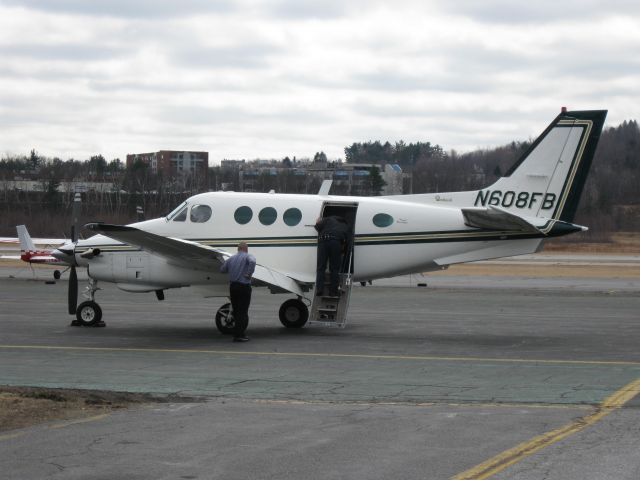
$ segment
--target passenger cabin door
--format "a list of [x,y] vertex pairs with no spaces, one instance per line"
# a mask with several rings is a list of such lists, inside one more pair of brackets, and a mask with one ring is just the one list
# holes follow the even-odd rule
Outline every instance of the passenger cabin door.
[[[349,226],[349,232],[343,252],[339,278],[339,285],[340,295],[336,297],[314,295],[309,321],[313,324],[320,324],[326,326],[345,327],[346,319],[350,297],[354,262],[354,239],[356,215],[358,203],[332,202],[328,201],[323,203],[321,214],[322,218],[334,215],[344,218]],[[330,282],[328,268],[325,273],[325,284],[327,288]]]

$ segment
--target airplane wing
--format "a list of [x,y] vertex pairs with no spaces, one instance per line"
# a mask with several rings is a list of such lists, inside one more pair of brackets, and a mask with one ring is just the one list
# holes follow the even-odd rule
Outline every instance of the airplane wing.
[[49,254],[35,254],[28,257],[28,261],[31,263],[52,264],[56,264],[65,263]]
[[[125,243],[139,247],[146,251],[166,258],[168,262],[174,265],[200,270],[218,272],[221,265],[231,254],[227,252],[195,242],[171,237],[166,237],[141,230],[134,227],[96,223],[91,223],[84,226],[89,229]],[[297,295],[304,296],[299,283],[293,278],[288,276],[284,273],[257,263],[253,276],[254,279],[278,289],[288,291]]]
[[501,231],[514,231],[526,233],[542,233],[539,229],[523,218],[507,211],[493,206],[486,208],[461,208],[466,225],[471,227]]

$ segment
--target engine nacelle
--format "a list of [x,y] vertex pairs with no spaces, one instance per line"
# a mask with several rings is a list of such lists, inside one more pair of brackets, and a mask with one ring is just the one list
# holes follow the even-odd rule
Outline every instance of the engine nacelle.
[[100,255],[101,251],[99,248],[92,248],[80,254],[80,257],[87,259],[91,259],[99,255]]
[[102,251],[99,255],[91,257],[88,262],[88,273],[91,278],[118,284],[119,288],[131,292],[146,292],[170,288],[177,288],[195,285],[209,285],[224,284],[228,282],[227,275],[216,272],[212,272],[175,266],[168,263],[166,259],[143,251],[131,252],[106,252]]

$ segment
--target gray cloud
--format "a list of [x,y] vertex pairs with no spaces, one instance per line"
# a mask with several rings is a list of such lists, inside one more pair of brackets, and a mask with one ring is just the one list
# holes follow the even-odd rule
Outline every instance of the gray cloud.
[[229,106],[221,107],[205,107],[194,105],[183,105],[181,106],[161,106],[156,108],[157,117],[169,122],[176,122],[182,124],[207,125],[215,125],[244,124],[255,123],[262,124],[263,128],[270,123],[291,123],[313,125],[335,120],[333,114],[313,111],[303,108],[294,109],[290,107],[273,110],[249,110],[245,108]]
[[640,56],[630,55],[626,48],[621,48],[620,50],[589,48],[586,55],[576,55],[575,51],[579,46],[558,52],[549,52],[549,58],[543,65],[544,73],[549,76],[569,76],[599,83],[616,79],[626,76],[635,76],[640,75]]
[[180,1],[164,0],[109,0],[99,1],[77,0],[2,0],[5,5],[22,7],[54,13],[66,13],[96,16],[105,16],[129,18],[154,18],[179,17],[204,13],[223,13],[235,10],[233,0],[184,0]]
[[213,47],[198,45],[183,45],[179,47],[173,48],[170,54],[171,59],[176,65],[204,69],[227,68],[252,69],[262,68],[268,65],[268,58],[273,55],[280,53],[281,49],[273,45],[263,44],[244,44],[219,47]]
[[296,0],[279,0],[274,2],[270,2],[265,8],[272,15],[283,18],[296,19],[331,19],[344,16],[352,6],[351,2],[347,2],[343,0],[308,0],[304,1]]
[[585,19],[601,18],[607,15],[631,15],[640,13],[640,4],[634,0],[611,0],[605,3],[600,0],[541,0],[534,2],[520,2],[509,0],[488,0],[480,2],[473,0],[458,0],[456,1],[440,1],[440,7],[443,11],[470,18],[481,22],[503,24],[530,24],[550,22],[564,22]]
[[403,74],[391,71],[354,75],[353,80],[356,88],[399,93],[432,92],[448,92],[469,93],[485,91],[489,88],[497,87],[497,80],[490,75],[476,75],[472,72],[462,71],[458,73],[451,71],[428,73],[422,75],[412,74]]
[[[165,2],[0,0],[0,57],[1,146],[6,149],[27,152],[34,145],[47,154],[82,157],[102,145],[108,158],[138,150],[178,146],[211,151],[212,161],[230,154],[250,159],[261,156],[310,155],[322,149],[332,156],[343,156],[342,146],[366,139],[428,141],[459,150],[497,144],[536,136],[564,104],[572,108],[610,108],[609,122],[640,118],[639,8],[624,2],[598,6],[592,0],[512,5],[504,0],[488,0],[482,3],[399,0],[393,4],[376,0],[277,1],[245,0]],[[624,4],[630,10],[615,17]]]
[[20,44],[22,45],[0,46],[0,55],[27,60],[58,61],[75,61],[79,62],[109,60],[119,57],[127,53],[126,48],[97,45],[62,44],[58,45],[28,44]]

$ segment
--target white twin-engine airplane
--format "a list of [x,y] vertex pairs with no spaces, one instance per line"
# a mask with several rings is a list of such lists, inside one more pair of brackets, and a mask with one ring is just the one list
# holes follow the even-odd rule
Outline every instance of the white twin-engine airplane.
[[[99,281],[112,282],[127,292],[155,292],[159,300],[164,299],[164,290],[192,286],[204,287],[207,296],[228,296],[228,278],[219,272],[221,262],[234,252],[239,241],[246,241],[257,260],[253,283],[269,287],[273,293],[289,293],[296,297],[283,303],[279,313],[281,323],[287,327],[303,327],[309,320],[343,327],[352,283],[447,268],[451,264],[533,253],[540,250],[543,240],[587,229],[572,223],[604,123],[607,111],[568,111],[564,109],[504,176],[486,189],[463,192],[371,197],[331,196],[325,182],[318,195],[218,192],[202,193],[188,199],[167,216],[124,226],[90,222],[85,227],[100,234],[85,240],[75,240],[58,248],[53,255],[72,265],[69,292],[69,313],[76,315],[76,325],[101,325],[102,311],[94,299]],[[346,249],[341,278],[341,297],[312,296],[316,273],[317,235],[313,227],[317,218],[329,215],[342,215],[352,228],[352,240]],[[77,307],[77,280],[74,266],[87,267],[89,280],[85,295],[89,299]],[[216,313],[216,323],[220,332],[229,333],[233,325],[233,315],[227,303]]]

